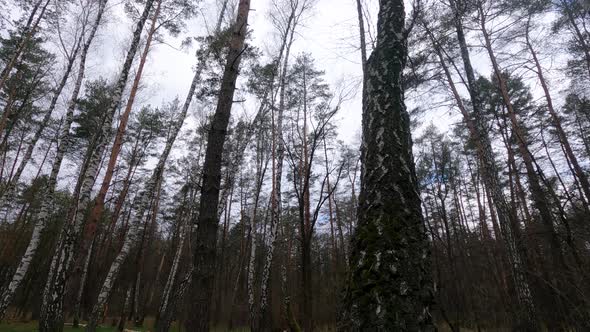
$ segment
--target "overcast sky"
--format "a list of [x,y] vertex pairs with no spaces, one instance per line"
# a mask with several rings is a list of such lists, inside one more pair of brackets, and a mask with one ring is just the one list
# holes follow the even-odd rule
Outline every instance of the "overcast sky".
[[[358,23],[356,8],[356,0],[318,0],[313,10],[308,13],[307,17],[298,28],[296,39],[291,52],[291,59],[303,52],[311,53],[315,59],[318,69],[325,71],[325,79],[335,91],[340,87],[355,88],[356,95],[343,104],[337,118],[340,138],[349,144],[355,144],[359,141],[361,118],[361,95],[360,90],[361,74]],[[213,26],[221,0],[203,0],[202,5],[202,14],[188,24],[188,31],[176,39],[167,38],[168,45],[161,44],[153,47],[146,68],[143,81],[146,86],[140,95],[140,101],[149,102],[156,106],[177,96],[183,100],[190,84],[193,74],[192,68],[196,61],[194,54],[197,44],[193,45],[190,49],[178,50],[182,40],[188,36],[206,36],[206,26]],[[131,22],[122,9],[120,2],[112,2],[108,25],[102,29],[92,58],[89,64],[91,75],[103,75],[110,77],[117,72],[123,60],[133,28]],[[278,43],[268,15],[271,0],[252,0],[249,23],[252,34],[248,43],[259,48],[267,53],[273,51]],[[459,120],[458,112],[449,112],[448,108],[429,108],[427,115],[419,120],[426,124],[433,123],[444,131],[453,123]],[[407,98],[408,108],[427,105],[432,96],[421,96],[418,100]],[[485,56],[478,56],[474,51],[473,60],[476,68],[489,68]],[[255,112],[252,105],[235,105],[233,114],[239,116],[241,112]],[[374,7],[369,10],[372,14],[367,25],[373,25],[376,18],[375,1],[367,1]],[[412,9],[407,5],[407,12]]]
[[[339,138],[349,144],[359,144],[361,120],[361,97],[360,88],[361,74],[358,24],[355,0],[317,0],[315,6],[298,28],[291,59],[303,52],[311,53],[315,59],[317,68],[324,71],[326,80],[335,91],[340,87],[355,88],[356,94],[342,105],[337,118]],[[201,14],[187,24],[187,31],[177,38],[165,38],[166,44],[153,45],[142,80],[143,88],[137,96],[136,107],[146,103],[158,106],[177,97],[184,100],[193,75],[192,69],[196,62],[195,54],[196,42],[191,48],[179,50],[182,40],[187,37],[207,36],[207,27],[215,24],[220,0],[202,0],[201,5]],[[123,10],[122,0],[110,0],[106,25],[100,29],[88,61],[87,81],[102,76],[112,80],[119,71],[126,54],[134,26]],[[252,33],[247,43],[269,53],[276,49],[278,42],[268,15],[271,0],[252,0],[249,26]],[[448,103],[441,107],[433,107],[432,101],[450,97],[442,90],[436,95],[408,96],[407,101],[409,110],[418,105],[429,110],[419,119],[424,125],[434,124],[444,131],[448,130],[452,124],[460,120],[458,112],[450,108]],[[474,47],[471,54],[476,71],[489,77],[490,67],[486,57],[477,46],[482,44],[473,33],[470,42]],[[253,114],[256,108],[254,104],[236,103],[232,113],[238,117],[245,113]],[[531,77],[530,84],[534,92],[540,99],[541,93],[533,73],[521,68],[520,72]],[[376,1],[368,0],[371,5],[367,26],[373,26],[376,18]],[[568,86],[559,81],[561,76],[558,70],[547,76],[562,86]],[[548,69],[559,68],[550,56],[544,58]],[[60,96],[64,105],[71,93],[67,92]],[[545,39],[544,43],[560,43],[560,40]],[[184,127],[190,127],[193,118],[189,116]],[[175,149],[188,149],[177,141]],[[71,161],[69,169],[76,170],[76,161]],[[419,136],[419,130],[414,132],[414,137]],[[198,115],[193,108],[191,116]],[[131,85],[132,75],[126,86]],[[235,15],[230,13],[228,20]],[[411,9],[407,4],[407,12]]]
[[[361,77],[360,56],[358,49],[358,28],[356,16],[355,0],[320,0],[299,28],[292,50],[292,59],[302,52],[309,52],[315,58],[318,69],[326,71],[325,80],[334,88],[344,85],[350,88],[359,86]],[[217,0],[206,0],[203,4],[204,14],[188,23],[189,32],[176,39],[168,39],[171,46],[161,44],[154,47],[147,62],[144,81],[146,85],[139,100],[157,105],[170,100],[177,96],[183,100],[190,84],[193,74],[192,68],[196,62],[194,54],[197,45],[187,50],[179,50],[172,47],[179,47],[183,38],[190,35],[203,36],[205,32],[205,21],[203,17],[208,16],[210,26],[214,20]],[[102,75],[110,77],[116,72],[124,58],[124,53],[132,32],[132,25],[124,13],[121,5],[111,6],[111,17],[107,26],[102,29],[89,66],[90,76]],[[253,0],[249,24],[252,35],[248,43],[259,48],[263,51],[272,51],[275,46],[274,32],[268,18],[269,0]],[[360,88],[358,93],[343,105],[338,117],[340,138],[352,144],[360,131]],[[244,106],[239,105],[233,109],[235,114],[239,114]]]

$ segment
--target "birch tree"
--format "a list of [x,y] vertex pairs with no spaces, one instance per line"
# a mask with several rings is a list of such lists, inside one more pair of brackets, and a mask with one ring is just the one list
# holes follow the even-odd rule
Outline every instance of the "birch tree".
[[86,223],[84,233],[84,246],[91,242],[94,237],[98,222],[103,213],[105,205],[105,200],[112,178],[119,154],[120,154],[124,137],[126,133],[128,119],[133,107],[149,52],[152,47],[152,42],[163,38],[157,34],[160,34],[162,29],[167,29],[174,37],[184,25],[183,21],[191,18],[194,14],[198,2],[191,4],[183,1],[173,0],[157,0],[151,18],[151,24],[147,34],[143,52],[139,60],[139,64],[130,91],[128,100],[120,119],[115,138],[103,180],[95,201],[94,206]]
[[272,111],[272,145],[273,149],[272,166],[271,219],[268,242],[270,246],[265,259],[262,275],[259,323],[265,325],[267,312],[271,269],[275,247],[277,245],[281,211],[281,186],[285,148],[282,136],[286,94],[286,76],[289,66],[290,51],[294,41],[295,33],[297,27],[308,11],[312,8],[314,1],[305,0],[300,2],[288,0],[288,1],[275,3],[275,11],[273,24],[280,34],[280,46],[276,61],[276,70],[280,70],[277,74],[273,73],[273,81],[276,74],[278,79],[278,102],[276,115],[274,111],[276,105],[271,105]]
[[[15,272],[10,285],[2,295],[2,302],[0,302],[0,320],[4,314],[22,280],[27,272],[31,262],[38,249],[41,239],[41,235],[46,225],[54,194],[57,182],[57,178],[67,147],[73,116],[76,101],[83,81],[87,54],[101,21],[107,2],[103,0],[99,3],[95,18],[81,51],[78,73],[74,89],[65,116],[64,122],[56,155],[54,160],[39,214],[36,217],[35,225],[31,239],[25,253],[20,262]],[[85,9],[85,21],[89,18],[91,7],[87,6]],[[84,30],[80,35],[85,35]]]
[[79,181],[79,195],[76,203],[72,206],[64,227],[63,237],[58,246],[56,252],[49,275],[47,286],[44,292],[40,324],[40,331],[51,331],[63,325],[63,300],[67,277],[75,258],[75,248],[82,226],[84,214],[79,212],[83,211],[90,200],[91,191],[99,168],[102,155],[110,138],[110,131],[114,114],[120,105],[124,88],[136,53],[138,49],[141,34],[154,0],[147,0],[141,16],[137,23],[127,55],[113,92],[110,105],[106,111],[101,130],[94,139],[96,146],[92,152],[86,153],[89,157],[87,164],[82,167]]
[[408,51],[406,41],[409,31],[405,28],[404,1],[380,1],[377,29],[377,44],[367,63],[367,70],[364,92],[363,127],[361,187],[358,212],[358,225],[353,236],[349,280],[347,286],[343,329],[356,330],[398,330],[402,331],[419,330],[427,331],[434,330],[430,309],[432,301],[432,289],[428,258],[428,249],[414,167],[409,119],[404,102],[404,90],[401,84]]

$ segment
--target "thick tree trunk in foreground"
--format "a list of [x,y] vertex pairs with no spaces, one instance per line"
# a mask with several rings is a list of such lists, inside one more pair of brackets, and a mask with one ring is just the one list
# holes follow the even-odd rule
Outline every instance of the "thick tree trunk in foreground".
[[214,272],[218,223],[218,209],[221,175],[221,165],[223,149],[232,106],[241,57],[244,48],[250,4],[250,0],[240,0],[238,8],[236,23],[234,27],[225,69],[221,83],[216,111],[209,130],[207,147],[205,156],[199,213],[197,223],[198,227],[194,252],[194,262],[195,272],[192,276],[192,285],[190,290],[192,314],[185,324],[188,331],[208,331]]
[[409,116],[405,109],[402,73],[406,62],[407,48],[403,0],[386,1],[381,0],[378,19],[376,47],[367,63],[367,71],[363,97],[365,104],[363,111],[362,173],[358,212],[358,225],[352,241],[352,250],[350,260],[351,273],[348,281],[343,325],[340,330],[365,331],[434,331],[430,310],[433,294],[430,273],[428,243],[424,227],[413,159]]

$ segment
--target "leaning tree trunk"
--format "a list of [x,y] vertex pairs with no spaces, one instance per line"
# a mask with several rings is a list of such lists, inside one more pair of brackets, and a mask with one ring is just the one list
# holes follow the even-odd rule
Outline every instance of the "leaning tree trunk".
[[580,182],[580,186],[586,198],[585,201],[587,207],[590,200],[590,182],[585,172],[581,167],[577,157],[574,153],[566,133],[565,132],[561,123],[561,120],[554,107],[551,94],[543,73],[543,69],[538,58],[537,53],[530,40],[530,16],[526,26],[525,37],[525,42],[535,64],[536,69],[536,73],[544,93],[547,104],[547,108],[550,114],[553,126],[556,129],[557,135],[565,151],[567,156],[571,163],[575,172],[574,173]]
[[189,108],[197,81],[193,81],[189,94],[168,139],[157,164],[141,192],[136,196],[134,204],[135,212],[128,231],[125,237],[123,245],[115,259],[112,263],[100,290],[98,297],[91,314],[86,331],[91,332],[96,331],[98,320],[102,315],[104,308],[111,293],[114,284],[126,259],[131,251],[138,241],[139,236],[143,230],[144,223],[142,222],[143,216],[146,212],[159,182],[162,181],[165,166],[175,141],[179,133]]
[[[136,237],[140,230],[139,223],[133,223],[125,239],[123,246],[111,266],[101,289],[97,302],[94,306],[91,316],[91,321],[94,320],[93,326],[88,325],[88,330],[92,331],[96,330],[96,324],[103,311],[113,286],[113,284],[120,271],[123,262],[131,250],[132,245],[136,242]],[[165,164],[186,117],[203,70],[206,65],[206,61],[200,61],[197,65],[190,87],[174,128],[172,129],[172,133],[169,137],[163,152],[157,165],[152,174],[152,178],[149,181],[141,194],[144,200],[148,200],[150,196],[145,194],[152,186],[151,191],[153,191],[153,184],[157,177],[161,178],[163,173]],[[138,213],[142,210],[142,202],[138,199]],[[147,202],[143,208],[143,213],[145,213]]]
[[158,19],[160,12],[162,0],[157,0],[157,5],[154,14],[151,19],[152,23],[146,39],[144,50],[141,56],[139,64],[130,92],[129,98],[124,111],[121,116],[105,173],[92,210],[86,223],[84,231],[84,238],[82,244],[82,252],[85,252],[84,247],[89,245],[93,241],[96,231],[97,225],[104,211],[106,195],[110,187],[111,182],[117,162],[123,143],[123,139],[125,135],[128,121],[135,99],[150,49],[153,38],[157,28]]
[[553,266],[554,269],[568,272],[569,268],[565,262],[561,242],[554,227],[554,220],[550,205],[550,201],[541,185],[542,171],[535,167],[536,163],[535,158],[529,149],[527,140],[516,115],[509,92],[506,80],[500,68],[492,46],[491,37],[486,27],[485,13],[481,5],[478,8],[480,19],[480,26],[485,42],[485,47],[489,56],[494,74],[498,81],[499,88],[503,103],[506,108],[508,118],[512,127],[512,131],[516,138],[516,142],[521,156],[524,163],[529,185],[531,192],[531,197],[534,205],[539,212],[540,220],[544,227],[543,233],[550,246]]
[[232,106],[241,57],[244,50],[250,4],[250,0],[240,0],[238,10],[237,17],[229,47],[229,52],[220,88],[217,106],[209,131],[203,171],[203,175],[199,213],[197,221],[198,227],[194,252],[194,260],[195,272],[192,277],[193,282],[190,291],[192,302],[191,306],[193,314],[186,322],[186,328],[190,331],[209,331],[209,317],[216,257],[216,247],[218,220],[219,189],[221,180],[221,164],[224,144]]
[[88,249],[84,262],[82,273],[80,280],[79,288],[76,297],[73,310],[73,328],[79,328],[79,323],[81,316],[81,309],[82,299],[84,294],[85,286],[88,274],[89,267],[93,249],[94,247],[95,241],[93,241]]
[[10,180],[12,189],[17,184],[26,166],[30,160],[37,143],[50,120],[59,98],[68,80],[78,53],[81,49],[84,33],[82,33],[77,42],[74,50],[68,60],[67,65],[60,82],[54,92],[48,108],[39,126],[33,136],[14,175]]
[[[184,214],[180,217],[179,224],[179,239],[177,245],[176,251],[174,256],[173,261],[164,290],[162,297],[160,306],[158,310],[158,317],[162,317],[165,316],[167,311],[175,281],[176,281],[179,264],[182,257],[182,253],[184,248],[184,244],[187,232],[187,222],[190,217],[188,214],[188,211],[184,211]],[[187,209],[187,206],[182,208]],[[189,204],[186,201],[185,204]]]
[[[270,284],[270,277],[274,252],[276,247],[280,223],[281,207],[281,187],[284,156],[283,125],[283,115],[285,107],[286,85],[286,76],[291,48],[297,23],[295,19],[295,12],[296,8],[293,8],[289,18],[286,30],[282,38],[282,42],[277,61],[275,72],[283,60],[282,69],[280,75],[278,112],[275,124],[274,113],[272,115],[273,130],[272,135],[272,146],[273,152],[271,206],[271,219],[268,242],[270,247],[269,247],[263,264],[260,299],[260,311],[257,318],[253,323],[256,329],[262,328],[266,321]],[[274,109],[274,104],[270,106]]]
[[[526,270],[528,264],[526,247],[521,238],[517,216],[513,214],[504,194],[502,188],[497,164],[495,160],[486,122],[472,65],[463,28],[460,12],[454,0],[453,1],[454,23],[458,40],[470,97],[473,109],[472,114],[463,114],[467,121],[471,137],[476,146],[478,156],[481,165],[482,181],[490,194],[489,199],[493,200],[495,204],[496,216],[499,222],[499,226],[507,251],[511,267],[513,271],[514,285],[518,302],[520,307],[516,316],[525,325],[536,326],[536,312]],[[495,211],[490,210],[493,216]]]
[[40,325],[41,332],[61,330],[63,323],[63,302],[67,278],[75,258],[75,250],[84,219],[84,210],[90,201],[90,195],[99,169],[102,156],[110,139],[111,126],[113,117],[121,102],[122,96],[131,68],[136,53],[139,46],[141,34],[154,0],[147,0],[142,14],[137,23],[130,46],[121,72],[113,93],[110,106],[106,111],[101,130],[95,139],[96,144],[88,146],[95,151],[87,153],[90,157],[88,164],[81,168],[84,175],[80,177],[82,181],[77,202],[73,205],[66,221],[64,225],[63,237],[58,244],[54,259],[59,261],[59,264],[55,264],[55,271],[50,271],[50,278],[44,295]]
[[156,327],[156,332],[168,332],[169,330],[177,310],[177,305],[181,303],[191,283],[194,271],[194,267],[190,265],[187,271],[181,280],[176,290],[172,294],[165,312],[162,312],[158,320]]
[[[96,177],[99,171],[100,162],[106,145],[104,135],[95,138],[96,144],[90,144],[88,152],[81,170],[75,192],[77,198],[69,209],[55,249],[45,289],[43,295],[43,299],[39,324],[39,331],[46,332],[61,331],[63,328],[63,306],[67,281],[74,258],[77,240],[82,226],[78,221],[78,216],[81,215],[90,199],[90,193]],[[105,122],[109,119],[104,119]]]
[[385,1],[381,0],[377,28],[377,44],[367,63],[367,70],[364,92],[363,126],[361,188],[359,199],[357,230],[353,236],[350,263],[351,271],[347,287],[342,330],[413,331],[434,331],[430,309],[433,299],[432,283],[430,274],[428,242],[424,226],[412,152],[410,121],[404,102],[403,75],[407,54],[407,32],[404,27],[404,4],[402,0]]
[[38,249],[40,242],[42,233],[46,227],[52,206],[52,202],[57,182],[57,177],[69,142],[70,128],[73,121],[73,114],[84,76],[87,53],[101,21],[106,6],[106,0],[100,3],[96,19],[93,25],[81,52],[78,74],[75,85],[66,111],[65,118],[60,136],[55,158],[42,200],[40,210],[35,219],[32,237],[9,286],[2,295],[0,305],[0,320],[1,320],[17,289],[21,283],[29,268],[32,260]]
[[100,291],[97,301],[93,309],[87,330],[91,332],[95,331],[99,316],[101,316],[113,286],[115,280],[119,273],[123,263],[136,241],[137,237],[141,230],[141,215],[145,214],[150,197],[149,193],[153,192],[158,181],[161,181],[167,159],[186,117],[196,89],[204,64],[199,63],[189,89],[188,93],[177,120],[166,143],[166,145],[153,172],[151,177],[146,184],[144,190],[140,193],[136,199],[137,203],[136,205],[137,211],[135,218],[125,238],[123,246],[111,266]]

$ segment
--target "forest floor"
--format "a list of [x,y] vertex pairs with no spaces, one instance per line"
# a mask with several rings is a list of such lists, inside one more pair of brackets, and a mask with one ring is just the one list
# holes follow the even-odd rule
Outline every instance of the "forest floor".
[[[0,323],[0,332],[33,332],[38,331],[38,321],[31,321],[29,322],[6,322]],[[128,327],[124,332],[149,332],[153,330],[150,324],[147,324],[147,327],[138,328],[134,327]],[[81,326],[78,328],[74,328],[66,323],[64,330],[64,332],[85,332],[84,324],[81,323]],[[109,326],[102,326],[97,329],[97,332],[116,332],[118,327]],[[169,332],[180,332],[185,330],[180,328],[174,323],[172,327]],[[231,330],[237,332],[242,332],[247,330],[241,329]],[[217,329],[218,332],[227,331],[224,329]]]
[[[33,321],[31,322],[12,322],[0,323],[0,332],[33,332],[38,331],[38,322]],[[70,323],[70,326],[64,326],[64,332],[83,332],[85,327],[73,328]],[[98,332],[113,332],[118,331],[116,327],[107,326],[107,327],[102,326],[97,329]],[[150,330],[145,328],[136,329],[127,329],[126,332],[145,332]],[[175,332],[178,330],[171,330]]]

